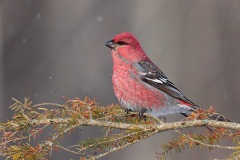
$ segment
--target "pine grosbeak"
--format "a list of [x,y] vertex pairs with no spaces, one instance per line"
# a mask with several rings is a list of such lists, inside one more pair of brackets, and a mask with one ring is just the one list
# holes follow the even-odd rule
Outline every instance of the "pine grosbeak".
[[[155,64],[150,60],[141,47],[138,41],[135,36],[127,32],[125,32],[115,36],[112,40],[111,40],[106,43],[107,47],[111,48],[111,53],[113,61],[113,71],[112,80],[114,92],[122,106],[129,110],[135,111],[139,111],[140,115],[146,112],[157,117],[161,117],[167,115],[176,113],[180,113],[186,116],[190,116],[191,112],[195,112],[198,106],[184,96],[176,87]],[[222,120],[226,120],[221,116],[215,115],[213,116],[208,117],[212,119]]]

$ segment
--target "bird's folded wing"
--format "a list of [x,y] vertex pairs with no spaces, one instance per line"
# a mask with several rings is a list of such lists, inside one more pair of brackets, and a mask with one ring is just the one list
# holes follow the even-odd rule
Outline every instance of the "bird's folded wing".
[[151,86],[161,91],[170,96],[189,104],[193,106],[198,106],[196,105],[185,97],[176,87],[164,74],[158,67],[148,60],[145,61],[135,62],[133,66],[137,71],[139,75],[141,80]]

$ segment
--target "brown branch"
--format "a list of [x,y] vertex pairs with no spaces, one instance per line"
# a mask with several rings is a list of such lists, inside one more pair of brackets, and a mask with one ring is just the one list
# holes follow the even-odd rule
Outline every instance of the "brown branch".
[[152,136],[157,133],[159,132],[156,130],[152,132],[148,132],[150,133],[148,134],[142,139],[137,139],[130,143],[128,143],[122,146],[116,148],[112,148],[112,150],[108,151],[97,156],[94,156],[86,160],[96,160],[101,158],[105,156],[113,153],[123,149],[130,146],[143,140],[144,139],[145,139]]
[[204,142],[194,139],[189,136],[185,134],[183,134],[180,132],[176,130],[174,131],[178,133],[181,135],[182,135],[188,139],[194,142],[202,145],[207,147],[214,148],[218,148],[231,150],[235,150],[239,149],[239,146],[231,147],[233,146],[224,146],[213,144],[204,143]]
[[[83,119],[78,119],[78,124],[79,126],[83,125],[87,126],[91,126],[108,127],[120,129],[135,130],[140,130],[144,131],[157,130],[160,132],[169,130],[186,128],[195,127],[202,127],[204,126],[218,128],[223,128],[236,130],[240,130],[240,124],[232,122],[226,122],[210,120],[203,120],[183,121],[176,122],[157,124],[159,125],[154,125],[134,124],[128,124],[117,122],[101,121],[92,119],[88,119],[82,118]],[[36,125],[54,123],[64,123],[68,122],[72,120],[72,118],[52,118],[54,119],[30,120],[28,121],[30,126],[31,125]],[[16,128],[21,127],[16,123],[12,123],[10,128]]]
[[[19,112],[12,120],[0,126],[0,131],[8,131],[14,133],[17,131],[25,130],[30,127],[35,127],[39,125],[47,126],[53,123],[58,133],[54,134],[52,138],[44,142],[41,146],[43,148],[48,148],[51,154],[53,146],[61,148],[72,153],[81,155],[90,159],[98,159],[112,153],[127,147],[153,135],[159,133],[166,131],[173,130],[177,132],[176,129],[190,128],[195,127],[207,127],[223,129],[230,129],[240,131],[240,124],[232,122],[226,122],[210,120],[197,120],[193,117],[194,119],[190,121],[183,121],[167,123],[164,123],[159,119],[151,115],[145,114],[149,119],[145,122],[138,119],[138,113],[131,113],[130,116],[126,116],[126,112],[117,106],[101,107],[96,106],[95,102],[88,99],[82,101],[78,99],[76,100],[70,100],[64,105],[52,103],[44,103],[31,106],[31,102],[26,99],[24,104],[16,100],[15,104],[11,106],[12,109]],[[95,141],[94,143],[86,141],[83,148],[78,149],[78,152],[69,148],[80,146],[76,145],[67,148],[56,143],[58,138],[80,126],[95,126],[108,128],[106,131],[105,137],[110,135],[110,139]],[[221,148],[235,150],[235,151],[239,149],[238,147],[223,146],[205,143],[205,142],[181,133],[180,134],[185,137],[183,140],[196,143],[205,146],[213,148]],[[84,151],[90,148],[94,148],[96,144],[100,146],[106,144],[110,146],[111,150],[106,149],[103,153],[94,156],[85,154]],[[31,134],[22,138],[13,138],[2,142],[1,145],[7,145],[7,143],[27,138],[35,135],[36,134]],[[110,132],[112,128],[119,129],[124,132],[118,137],[112,137]],[[48,109],[47,107],[39,108],[42,106],[55,106],[55,108]],[[115,144],[110,144],[115,141],[121,143],[121,145]],[[35,110],[36,106],[41,112]],[[63,124],[58,129],[58,124]],[[10,138],[7,133],[5,138]],[[126,140],[129,136],[130,141]]]

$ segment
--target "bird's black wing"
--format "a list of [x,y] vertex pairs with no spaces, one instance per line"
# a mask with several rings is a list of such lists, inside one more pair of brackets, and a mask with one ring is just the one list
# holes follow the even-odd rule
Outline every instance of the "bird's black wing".
[[158,67],[149,60],[144,60],[146,61],[135,62],[133,66],[135,67],[139,74],[142,81],[150,85],[155,88],[156,88],[170,96],[175,98],[192,105],[197,107],[197,105],[192,102],[185,97],[176,87],[164,74]]

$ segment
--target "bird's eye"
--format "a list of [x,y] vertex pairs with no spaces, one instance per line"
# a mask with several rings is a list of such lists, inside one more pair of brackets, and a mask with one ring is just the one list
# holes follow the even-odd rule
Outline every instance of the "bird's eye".
[[118,43],[117,41],[117,44],[121,45],[125,45],[129,44],[123,41],[119,41]]

